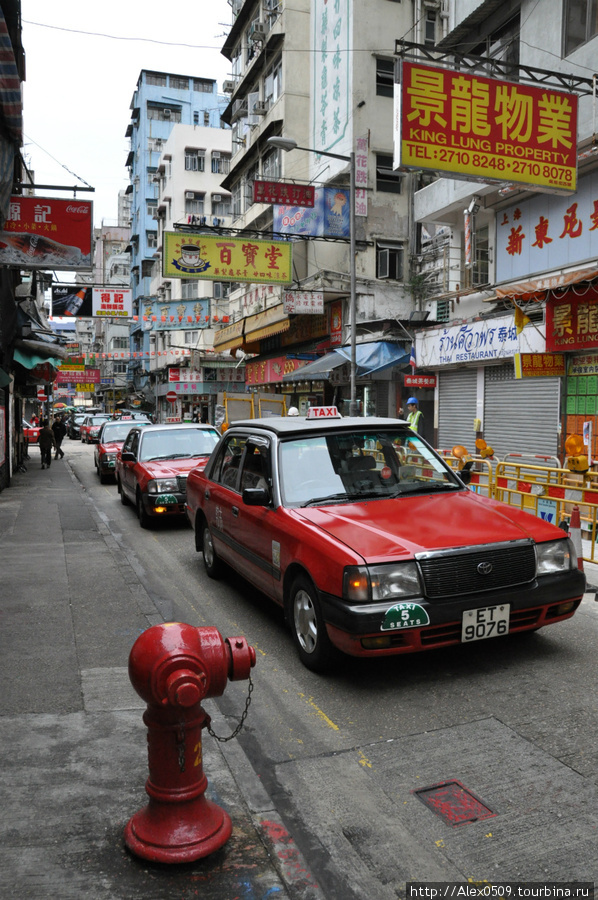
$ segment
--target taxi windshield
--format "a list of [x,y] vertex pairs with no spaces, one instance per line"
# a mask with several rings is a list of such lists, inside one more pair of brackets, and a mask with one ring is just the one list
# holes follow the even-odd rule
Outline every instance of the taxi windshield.
[[102,440],[104,443],[117,442],[124,442],[129,432],[134,425],[139,424],[132,421],[128,421],[125,423],[120,423],[105,425],[102,431]]
[[219,439],[219,433],[214,429],[204,428],[149,432],[143,435],[139,459],[143,461],[196,457],[210,455]]
[[408,494],[458,490],[464,487],[450,469],[420,438],[409,431],[364,430],[307,436],[286,440],[280,445],[280,485],[284,506],[299,506],[320,505],[397,497]]

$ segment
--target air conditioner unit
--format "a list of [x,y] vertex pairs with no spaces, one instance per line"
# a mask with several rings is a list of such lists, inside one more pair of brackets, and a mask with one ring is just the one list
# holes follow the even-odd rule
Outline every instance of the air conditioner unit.
[[221,152],[219,151],[213,150],[211,154],[212,158],[215,159],[220,159],[221,155]]
[[251,39],[255,41],[261,41],[265,40],[267,31],[265,23],[264,23],[256,19],[251,25],[249,34]]
[[234,102],[231,115],[231,123],[243,117],[247,117],[248,113],[248,109],[247,98],[242,100],[238,100]]
[[232,93],[234,90],[235,86],[235,82],[232,80],[225,80],[223,83],[223,89],[224,93]]
[[190,200],[194,200],[195,198],[195,193],[192,191],[186,191],[185,194],[185,199]]
[[255,115],[264,115],[268,112],[269,106],[268,101],[255,101],[252,108],[252,113]]
[[172,114],[172,110],[168,108],[164,108],[166,109],[163,109],[163,114],[165,119],[170,118]]
[[213,194],[212,197],[212,201],[213,203],[217,203],[221,202],[222,198],[222,195],[220,194]]

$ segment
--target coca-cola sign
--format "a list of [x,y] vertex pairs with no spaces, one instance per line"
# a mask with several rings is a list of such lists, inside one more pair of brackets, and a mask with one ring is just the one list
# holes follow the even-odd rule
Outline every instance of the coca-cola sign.
[[0,235],[0,265],[9,265],[27,269],[55,269],[63,271],[90,271],[92,262],[93,203],[36,196],[12,196],[6,221]]

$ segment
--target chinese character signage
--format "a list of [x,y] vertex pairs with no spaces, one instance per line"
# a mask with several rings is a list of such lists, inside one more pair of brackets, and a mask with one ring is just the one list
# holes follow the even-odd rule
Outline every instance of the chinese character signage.
[[550,88],[524,85],[461,72],[402,61],[401,83],[397,87],[395,122],[398,156],[395,165],[451,173],[489,181],[513,182],[542,187],[554,192],[574,193],[576,186],[577,162],[577,96]]
[[91,267],[92,223],[93,202],[40,197],[11,196],[8,216],[0,235],[0,264],[33,269],[57,269],[63,271],[88,271]]
[[[310,95],[312,99],[310,148],[347,155],[351,149],[351,131],[352,113],[350,102],[352,97],[351,80],[353,68],[353,49],[351,35],[351,25],[353,13],[353,0],[313,0],[311,7],[311,88]],[[325,160],[328,177],[336,174],[346,167],[346,161],[330,159]],[[310,161],[312,172],[320,171],[323,162],[312,154]]]
[[305,363],[296,359],[289,359],[286,357],[280,357],[272,359],[257,360],[246,363],[245,372],[245,384],[252,385],[282,382],[283,376],[291,373],[297,370]]
[[355,212],[356,216],[367,216],[368,200],[368,192],[367,188],[368,182],[368,164],[369,134],[358,137],[356,141],[355,164],[355,178],[356,184],[355,207]]
[[288,314],[322,314],[324,311],[324,296],[322,292],[300,291],[283,291],[283,303],[284,311]]
[[514,358],[515,378],[519,379],[531,377],[563,377],[565,374],[565,358],[563,354],[539,353],[517,353]]
[[209,304],[209,299],[203,299],[182,300],[167,302],[154,301],[151,308],[146,309],[149,330],[182,329],[180,328],[197,329],[210,327]]
[[559,299],[552,296],[548,299],[546,306],[546,348],[551,351],[578,350],[587,350],[595,347],[598,343],[598,288],[590,287],[579,293],[572,289],[568,290]]
[[418,368],[433,368],[460,363],[499,361],[514,357],[515,353],[543,353],[547,348],[547,341],[537,328],[526,328],[518,335],[513,315],[481,321],[474,321],[458,325],[429,329],[416,335],[416,348]]
[[496,216],[496,274],[497,282],[525,277],[532,273],[564,268],[589,259],[598,257],[598,173],[580,179],[576,197],[564,197],[542,194],[498,212]]
[[349,191],[333,188],[319,188],[315,190],[314,205],[312,209],[287,206],[273,206],[273,231],[284,234],[291,234],[315,236],[350,238],[350,214]]
[[107,287],[105,288],[94,288],[92,292],[92,315],[95,317],[104,317],[127,318],[132,316],[132,291],[129,289]]
[[437,383],[437,378],[433,375],[404,375],[404,383],[406,387],[435,388]]
[[255,240],[246,236],[213,236],[175,232],[165,232],[163,247],[163,276],[170,277],[226,281],[288,284],[292,282],[292,262],[290,241]]
[[254,180],[254,202],[260,202],[270,204],[310,207],[314,206],[314,187],[310,185],[302,185],[289,183]]

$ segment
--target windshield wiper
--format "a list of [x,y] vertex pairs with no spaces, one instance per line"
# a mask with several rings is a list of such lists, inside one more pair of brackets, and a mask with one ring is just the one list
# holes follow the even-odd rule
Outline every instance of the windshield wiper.
[[172,453],[174,454],[169,454],[152,457],[145,461],[157,461],[170,459],[185,458],[191,458],[196,454],[182,453]]
[[301,508],[328,502],[341,502],[348,501],[352,498],[345,492],[319,497],[313,498],[301,504],[300,503]]
[[397,488],[396,496],[412,493],[424,493],[440,491],[447,491],[460,490],[462,486],[450,483],[428,482],[418,482],[418,483],[403,487],[401,486]]

